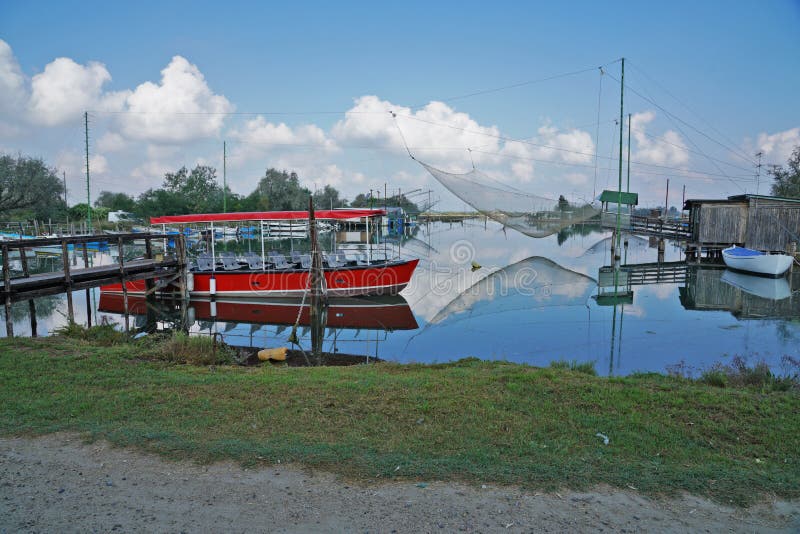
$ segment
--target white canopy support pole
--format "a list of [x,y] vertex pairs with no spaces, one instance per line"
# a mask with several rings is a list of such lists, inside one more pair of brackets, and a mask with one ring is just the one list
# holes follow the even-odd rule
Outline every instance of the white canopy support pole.
[[266,263],[265,248],[265,242],[264,238],[265,230],[265,225],[264,221],[260,221],[261,229],[260,227],[261,233],[260,231],[261,237],[261,248],[262,268],[264,272]]
[[369,223],[370,217],[368,216],[364,219],[366,219],[366,233],[368,248],[368,263],[372,264],[371,246],[370,227]]
[[163,240],[163,255],[166,259],[168,240],[167,242],[166,231],[166,225],[162,223],[162,232],[165,236]]
[[211,249],[212,255],[212,271],[213,273],[216,269],[215,242],[215,234],[214,223],[211,221],[210,228]]

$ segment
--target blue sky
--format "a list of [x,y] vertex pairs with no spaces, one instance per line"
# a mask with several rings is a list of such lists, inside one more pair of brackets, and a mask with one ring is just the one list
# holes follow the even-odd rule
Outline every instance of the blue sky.
[[[3,2],[0,10],[0,149],[40,156],[64,172],[77,192],[82,175],[82,111],[89,109],[92,123],[93,193],[106,189],[137,193],[160,184],[165,171],[204,162],[221,170],[222,140],[229,145],[229,183],[235,192],[248,193],[268,166],[294,169],[311,188],[330,182],[349,196],[390,183],[389,188],[433,187],[447,208],[461,205],[407,156],[386,110],[397,110],[401,127],[418,156],[448,170],[467,171],[471,165],[467,148],[472,148],[476,166],[504,183],[539,194],[584,196],[615,181],[614,118],[619,115],[618,57],[627,57],[626,81],[651,103],[628,91],[626,113],[635,113],[632,180],[646,205],[660,202],[667,176],[674,191],[685,183],[688,196],[718,196],[755,190],[748,158],[761,149],[766,163],[784,163],[792,147],[800,143],[800,2],[788,0],[762,2],[407,2],[400,4],[373,2],[218,3],[204,2]],[[447,98],[583,70],[580,74],[454,100]],[[598,128],[599,65],[609,65],[603,79]],[[595,149],[600,157],[596,181],[593,156]]]

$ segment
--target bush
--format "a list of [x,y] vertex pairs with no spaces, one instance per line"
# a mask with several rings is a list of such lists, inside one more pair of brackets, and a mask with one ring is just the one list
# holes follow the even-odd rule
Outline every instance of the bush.
[[146,359],[177,363],[183,363],[195,365],[216,365],[233,363],[236,353],[234,349],[210,336],[191,336],[180,331],[176,331],[165,336],[152,335],[141,339],[140,346],[144,349],[140,355]]
[[104,346],[110,346],[120,344],[129,340],[129,336],[124,333],[117,330],[113,324],[102,324],[90,327],[86,327],[73,322],[68,322],[66,325],[55,330],[54,333],[68,338],[92,342]]
[[562,360],[551,362],[550,367],[554,369],[563,369],[586,374],[592,376],[596,376],[597,372],[595,368],[595,361],[583,362],[579,362],[575,360],[570,361]]

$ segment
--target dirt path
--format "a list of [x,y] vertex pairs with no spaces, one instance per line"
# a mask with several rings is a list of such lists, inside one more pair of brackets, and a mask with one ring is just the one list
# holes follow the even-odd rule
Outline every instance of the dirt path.
[[561,532],[565,531],[752,532],[796,532],[800,530],[800,503],[777,502],[748,509],[730,509],[693,496],[655,502],[628,491],[602,489],[589,493],[535,494],[512,488],[473,487],[449,483],[420,484],[400,482],[364,485],[343,481],[331,475],[283,465],[249,470],[227,463],[203,466],[185,462],[169,462],[152,455],[109,447],[106,443],[84,444],[79,437],[61,434],[33,439],[0,439],[0,533],[21,532],[372,532]]

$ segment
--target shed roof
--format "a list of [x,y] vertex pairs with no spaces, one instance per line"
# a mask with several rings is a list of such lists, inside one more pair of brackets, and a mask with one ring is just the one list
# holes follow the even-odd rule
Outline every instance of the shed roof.
[[600,202],[605,202],[626,205],[638,205],[638,193],[621,192],[612,190],[604,190],[599,197]]

